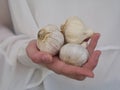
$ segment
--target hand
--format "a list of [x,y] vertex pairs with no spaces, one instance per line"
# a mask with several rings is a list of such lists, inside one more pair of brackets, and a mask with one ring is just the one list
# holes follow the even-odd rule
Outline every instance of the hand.
[[87,63],[86,63],[81,67],[74,66],[66,64],[60,60],[59,59],[57,56],[52,57],[52,56],[47,53],[43,52],[41,52],[37,49],[36,44],[36,40],[31,41],[28,46],[26,50],[28,54],[28,55],[32,60],[35,63],[40,64],[44,64],[44,66],[45,66],[51,70],[52,70],[57,73],[77,80],[82,80],[86,78],[84,77],[94,77],[93,70],[96,66],[97,65],[100,54],[100,51],[99,50],[95,51],[94,50],[97,44],[97,42],[99,38],[100,34],[94,34],[91,39],[90,43],[87,48],[90,54],[90,56]]
[[26,49],[27,54],[31,59],[34,63],[40,64],[44,63],[43,64],[47,63],[51,63],[53,61],[53,57],[49,54],[48,53],[39,51],[39,49],[37,47],[37,41],[35,40],[31,40],[33,41],[30,41]]
[[90,57],[89,57],[87,62],[81,67],[74,66],[66,64],[60,60],[59,59],[58,57],[53,57],[53,61],[52,64],[47,64],[46,66],[50,69],[59,74],[61,74],[68,77],[78,80],[83,80],[87,77],[94,77],[94,75],[93,71],[96,66],[98,62],[99,57],[101,53],[102,52],[98,50],[94,51],[95,48],[97,44],[98,40],[100,36],[100,35],[99,33],[95,33],[91,38],[91,40],[87,48],[88,52],[89,50]]

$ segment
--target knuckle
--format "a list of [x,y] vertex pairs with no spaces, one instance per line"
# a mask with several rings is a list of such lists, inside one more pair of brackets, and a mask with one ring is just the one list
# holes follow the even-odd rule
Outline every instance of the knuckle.
[[92,61],[92,62],[89,63],[89,65],[91,68],[95,68],[97,65],[97,63]]
[[40,61],[37,55],[38,54],[34,54],[34,56],[33,54],[31,58],[34,63],[40,63],[41,59]]
[[96,62],[92,62],[92,66],[95,67],[96,67],[97,63]]
[[65,70],[64,65],[61,65],[57,70],[56,72],[57,74],[66,75],[67,71]]

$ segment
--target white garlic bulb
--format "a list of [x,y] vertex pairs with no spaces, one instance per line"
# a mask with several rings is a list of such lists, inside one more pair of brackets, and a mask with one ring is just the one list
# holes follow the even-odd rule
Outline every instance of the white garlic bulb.
[[93,31],[89,29],[86,29],[85,25],[84,24],[77,16],[73,16],[73,17],[68,18],[65,22],[61,27],[61,29],[64,35],[65,39],[66,42],[69,43],[81,43],[86,39],[92,36],[93,35]]
[[80,45],[79,44],[69,43],[67,44],[65,44],[60,50],[59,56],[61,60],[69,64],[79,66],[83,65],[87,60],[89,55],[88,51],[86,50],[88,49],[86,49]]
[[60,49],[61,47],[64,43],[64,37],[62,33],[60,31],[57,26],[53,25],[49,24],[51,25],[48,25],[46,26],[41,29],[40,30],[38,33],[37,43],[37,47],[41,50],[39,51],[43,51],[51,54],[52,55],[56,55]]

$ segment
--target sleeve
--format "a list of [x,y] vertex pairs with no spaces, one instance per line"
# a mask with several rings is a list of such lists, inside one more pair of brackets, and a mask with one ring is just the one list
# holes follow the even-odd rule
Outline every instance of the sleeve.
[[0,43],[5,39],[9,37],[14,35],[12,31],[3,25],[0,25]]
[[[18,64],[19,63],[20,63],[25,66],[28,67],[35,69],[39,69],[41,75],[39,75],[43,77],[39,78],[39,81],[42,82],[45,77],[52,72],[50,70],[46,68],[41,65],[40,65],[33,63],[31,59],[27,56],[26,51],[25,49],[30,40],[35,39],[36,39],[36,34],[38,31],[37,25],[36,24],[33,18],[31,12],[30,14],[29,6],[28,8],[26,0],[8,0],[9,2],[9,6],[12,19],[14,27],[15,34],[12,35],[4,39],[0,44],[0,49],[5,52],[6,58],[8,58],[6,62],[12,67],[16,67]],[[38,83],[35,81],[33,82],[32,78],[30,79],[32,80],[31,84],[35,82]]]
[[[29,61],[31,65],[32,62],[27,55],[25,49],[27,46],[27,45],[31,39],[34,39],[25,35],[20,34],[22,35],[16,35],[11,31],[13,30],[11,30],[6,27],[2,25],[0,25],[0,48],[4,50],[5,52],[6,54],[7,52],[8,58],[11,57],[12,58],[16,56],[17,56],[19,61],[22,59],[23,62],[20,62],[26,65],[28,65],[30,64],[25,61]],[[8,61],[10,63],[8,64],[13,64],[13,60],[14,61],[16,60],[12,59]],[[33,66],[38,66],[38,65],[33,63]],[[14,53],[15,52],[20,52],[18,53]],[[12,54],[13,53],[13,56]]]
[[[15,33],[17,35],[14,37],[13,44],[14,42],[17,43],[18,41],[19,45],[15,48],[19,49],[18,52],[19,50],[18,56],[18,60],[22,63],[26,65],[35,66],[39,67],[38,66],[38,65],[33,63],[29,58],[26,53],[25,49],[30,40],[35,39],[36,39],[37,34],[38,30],[38,28],[33,16],[32,15],[32,14],[28,5],[27,0],[8,0],[9,7],[10,11],[13,24]],[[10,42],[11,44],[13,43],[12,42]],[[13,45],[14,46],[16,44]]]
[[34,21],[34,17],[33,17],[27,2],[27,0],[8,0],[9,4],[10,11],[13,24],[15,33],[17,34],[21,34],[22,33],[28,35],[35,35],[35,37],[38,31],[38,27],[35,20]]
[[16,65],[16,64],[18,61],[23,64],[31,67],[38,68],[39,68],[39,65],[32,62],[32,61],[27,55],[25,48],[26,48],[28,43],[29,43],[30,40],[34,39],[34,37],[30,37],[22,34],[20,35],[15,35],[9,36],[5,39],[1,41],[0,46],[1,49],[7,54],[7,58],[9,58],[7,62],[12,66]]
[[[35,68],[39,68],[38,69],[42,67],[43,66],[41,66],[38,64],[32,62],[32,61],[28,56],[26,50],[27,44],[28,46],[29,41],[30,41],[34,38],[28,38],[28,40],[25,36],[26,40],[24,40],[21,46],[18,51],[19,51],[18,56],[17,54],[18,58],[18,61],[26,66]],[[21,43],[21,42],[20,41],[20,43]]]
[[[5,61],[4,62],[6,63],[4,67],[1,68],[3,68],[5,73],[2,74],[4,75],[2,75],[4,79],[6,78],[9,79],[7,80],[1,80],[3,81],[2,84],[6,86],[6,83],[9,80],[9,81],[8,83],[10,84],[10,81],[12,82],[12,85],[15,85],[15,81],[16,83],[18,79],[19,81],[19,77],[22,77],[20,78],[25,80],[20,81],[21,84],[19,85],[23,85],[26,82],[27,82],[27,86],[25,87],[30,88],[35,87],[41,84],[42,84],[43,80],[52,72],[50,70],[46,68],[41,65],[33,63],[31,59],[27,56],[26,51],[25,49],[28,43],[32,38],[25,35],[14,35],[12,36],[11,36],[7,38],[0,43],[0,51],[2,51],[4,53],[5,57],[4,56],[5,60],[4,58]],[[10,67],[12,72],[7,71],[10,69],[6,68],[9,66]],[[10,76],[11,77],[7,78],[8,76],[8,75],[9,74]],[[39,70],[39,74],[38,72]],[[18,90],[17,88],[16,90]],[[23,81],[23,84],[22,83]],[[7,85],[9,86],[8,84]]]

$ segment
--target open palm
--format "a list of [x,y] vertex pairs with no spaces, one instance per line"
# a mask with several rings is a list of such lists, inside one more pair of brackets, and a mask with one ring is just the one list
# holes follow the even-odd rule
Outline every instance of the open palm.
[[38,64],[42,64],[49,69],[55,72],[55,73],[63,75],[77,80],[84,80],[86,76],[87,77],[92,77],[90,78],[94,77],[94,75],[93,71],[96,66],[98,62],[99,57],[101,53],[99,50],[95,50],[95,48],[97,44],[98,40],[100,36],[100,34],[99,33],[95,33],[91,38],[90,42],[87,48],[88,52],[89,50],[90,56],[87,61],[82,67],[74,66],[67,64],[62,61],[57,57],[59,56],[55,56],[53,57],[47,53],[43,52],[41,52],[37,49],[36,44],[36,40],[31,41],[28,46],[26,50],[27,50],[28,55],[32,60],[33,62]]

